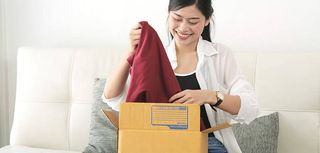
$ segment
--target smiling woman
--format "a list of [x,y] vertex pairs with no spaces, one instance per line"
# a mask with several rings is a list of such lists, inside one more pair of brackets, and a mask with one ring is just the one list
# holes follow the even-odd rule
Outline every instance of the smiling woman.
[[[196,104],[200,105],[201,129],[211,128],[224,121],[228,122],[232,119],[236,120],[242,123],[249,123],[258,116],[259,108],[259,104],[253,87],[241,73],[241,71],[231,50],[223,44],[217,43],[211,40],[213,33],[209,32],[213,25],[213,11],[211,0],[170,0],[168,8],[167,29],[170,33],[171,38],[166,50],[171,67],[174,72],[182,91],[171,95],[167,102],[171,103],[192,104]],[[108,80],[106,84],[104,93],[102,97],[107,104],[117,111],[120,103],[124,101],[125,95],[129,95],[126,87],[130,87],[130,81],[127,81],[131,64],[128,63],[126,59],[137,51],[136,47],[138,46],[139,40],[146,40],[143,37],[143,25],[136,24],[129,33],[130,41],[130,48]],[[208,153],[218,153],[222,152],[237,153],[242,153],[230,127],[229,128],[211,133],[208,136],[209,142]],[[131,82],[134,77],[131,72]],[[150,86],[158,87],[153,84]]]

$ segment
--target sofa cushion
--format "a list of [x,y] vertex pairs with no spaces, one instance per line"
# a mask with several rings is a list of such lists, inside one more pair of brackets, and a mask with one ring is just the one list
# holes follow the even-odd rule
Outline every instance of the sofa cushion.
[[249,124],[237,124],[232,127],[233,130],[238,143],[243,153],[276,153],[277,151],[278,138],[279,128],[279,119],[278,112],[274,112],[274,113],[264,116],[257,118]]
[[103,102],[101,98],[106,80],[104,79],[97,78],[95,81],[94,86],[94,97],[95,101],[92,106],[91,119],[90,129],[89,142],[88,146],[85,148],[84,153],[115,153],[117,149],[117,131],[115,127],[113,125],[104,115],[101,110],[102,109],[110,110],[110,108],[107,104]]
[[81,153],[79,152],[63,150],[48,149],[38,148],[29,147],[25,146],[17,145],[10,145],[0,148],[0,153]]

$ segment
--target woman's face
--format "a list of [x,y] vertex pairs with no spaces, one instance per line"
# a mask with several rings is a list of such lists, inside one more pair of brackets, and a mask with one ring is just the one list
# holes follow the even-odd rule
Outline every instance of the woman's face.
[[190,46],[196,45],[201,34],[204,28],[204,26],[208,25],[209,21],[205,19],[205,17],[195,5],[191,5],[193,6],[188,6],[180,9],[176,11],[170,11],[169,14],[169,30],[170,32],[173,36],[177,45]]

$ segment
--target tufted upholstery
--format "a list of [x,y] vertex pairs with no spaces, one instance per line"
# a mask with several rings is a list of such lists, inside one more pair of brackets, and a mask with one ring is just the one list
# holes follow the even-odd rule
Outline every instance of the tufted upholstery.
[[315,153],[320,153],[319,143],[320,133],[319,135],[320,127],[320,68],[319,70],[320,62],[320,53],[238,53],[236,56],[244,72],[255,88],[258,95],[261,108],[265,112],[269,112],[278,111],[280,119],[278,150],[279,153],[300,153],[304,152]]
[[18,68],[17,91],[14,121],[11,136],[11,145],[18,145],[18,144],[35,147],[81,151],[88,144],[88,135],[90,120],[91,104],[93,100],[92,92],[94,77],[106,77],[106,74],[110,72],[120,56],[115,51],[95,49],[42,49],[20,48],[18,56]]
[[[90,119],[91,104],[93,101],[93,97],[92,93],[93,89],[94,78],[99,77],[107,77],[118,62],[122,54],[113,49],[83,49],[61,48],[42,49],[40,48],[20,48],[18,54],[18,68],[16,101],[14,119],[10,141],[10,145],[0,149],[0,153],[8,152],[13,153],[25,151],[39,153],[44,151],[37,148],[54,149],[53,152],[63,152],[58,150],[82,152],[88,142]],[[266,113],[278,111],[280,116],[280,128],[278,150],[279,153],[299,153],[303,152],[314,153],[319,153],[320,137],[320,130],[319,125],[320,119],[320,53],[236,53],[237,59],[248,79],[254,86],[258,94],[261,105],[262,113]]]

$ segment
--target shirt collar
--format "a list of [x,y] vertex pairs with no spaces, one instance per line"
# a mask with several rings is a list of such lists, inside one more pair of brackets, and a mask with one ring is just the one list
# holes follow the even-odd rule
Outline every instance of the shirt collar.
[[[215,44],[210,42],[206,40],[203,40],[201,36],[200,36],[197,47],[197,50],[198,56],[203,55],[207,56],[211,56],[217,54],[219,54],[218,53],[215,47]],[[176,53],[175,44],[175,40],[173,39],[170,43],[167,49],[167,54],[170,62],[173,64],[177,62]],[[177,66],[172,66],[175,67]]]
[[215,44],[206,40],[202,39],[202,37],[200,37],[198,43],[197,47],[197,51],[198,53],[202,53],[206,56],[210,56],[214,55],[218,53],[215,47]]

